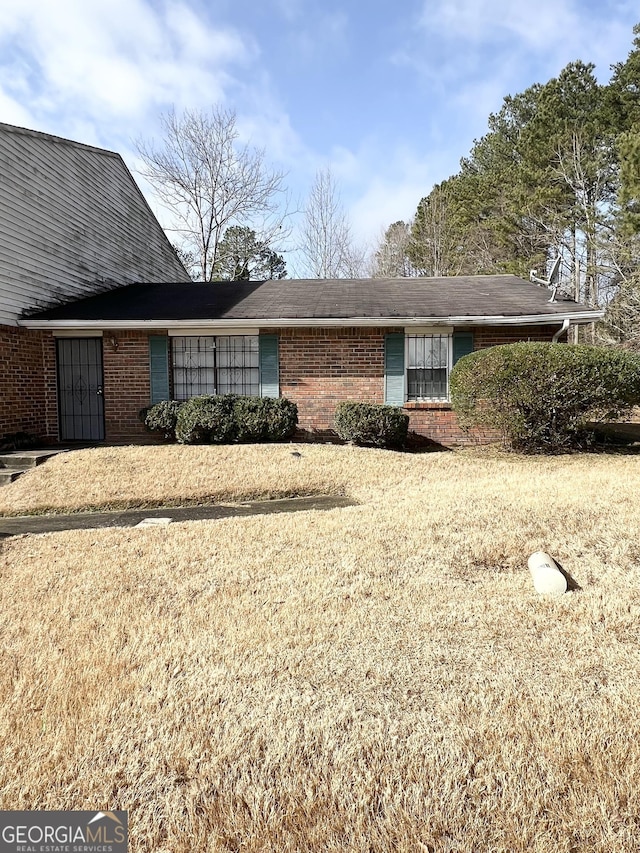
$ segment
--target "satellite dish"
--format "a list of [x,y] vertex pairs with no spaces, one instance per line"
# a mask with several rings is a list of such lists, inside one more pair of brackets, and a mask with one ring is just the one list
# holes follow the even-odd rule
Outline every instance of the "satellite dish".
[[552,295],[549,301],[553,303],[556,299],[560,272],[561,260],[561,256],[559,253],[554,259],[548,279],[542,279],[537,276],[537,270],[530,270],[530,281],[552,289]]

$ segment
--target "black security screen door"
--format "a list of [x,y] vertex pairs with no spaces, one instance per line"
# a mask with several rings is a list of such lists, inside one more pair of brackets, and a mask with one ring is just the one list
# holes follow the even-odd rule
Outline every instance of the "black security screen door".
[[57,344],[59,424],[61,440],[74,440],[99,441],[104,439],[102,338],[58,338]]

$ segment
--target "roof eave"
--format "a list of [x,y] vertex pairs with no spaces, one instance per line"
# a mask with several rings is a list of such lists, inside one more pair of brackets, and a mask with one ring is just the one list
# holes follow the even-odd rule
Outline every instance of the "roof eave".
[[439,325],[474,326],[555,325],[566,320],[575,324],[595,322],[603,318],[605,311],[585,311],[507,316],[503,315],[493,315],[430,317],[358,317],[340,318],[334,317],[312,318],[267,318],[249,319],[245,318],[173,319],[119,320],[97,319],[50,320],[25,318],[18,321],[19,326],[34,330],[80,329],[142,329],[201,328],[209,326],[220,328],[240,327],[245,328],[354,327],[387,327]]

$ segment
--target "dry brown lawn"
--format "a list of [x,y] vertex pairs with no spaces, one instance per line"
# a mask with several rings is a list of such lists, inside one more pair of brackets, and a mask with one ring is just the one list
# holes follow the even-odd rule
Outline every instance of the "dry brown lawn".
[[[0,546],[0,809],[128,809],[132,852],[243,851],[428,851],[466,853],[625,853],[640,850],[640,456],[580,456],[534,459],[483,452],[412,455],[344,447],[280,446],[219,448],[117,448],[61,456],[1,492],[4,512],[148,502],[160,497],[235,500],[258,496],[343,491],[361,502],[352,508],[169,525],[165,528],[80,531],[6,539]],[[527,556],[538,548],[552,553],[582,588],[557,598],[537,596],[526,568]],[[75,487],[62,480],[72,470]]]
[[0,490],[0,515],[13,515],[47,511],[54,512],[107,508],[116,509],[163,504],[184,504],[207,501],[215,503],[333,493],[342,494],[351,472],[350,456],[342,454],[328,455],[321,445],[274,445],[188,446],[168,445],[95,448],[57,455],[41,466],[26,473],[8,488]]

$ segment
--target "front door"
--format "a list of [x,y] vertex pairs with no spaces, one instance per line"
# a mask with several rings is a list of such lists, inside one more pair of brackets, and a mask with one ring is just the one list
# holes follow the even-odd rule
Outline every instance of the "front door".
[[102,338],[57,338],[58,395],[60,439],[64,441],[100,441],[104,439],[103,366],[102,355]]

